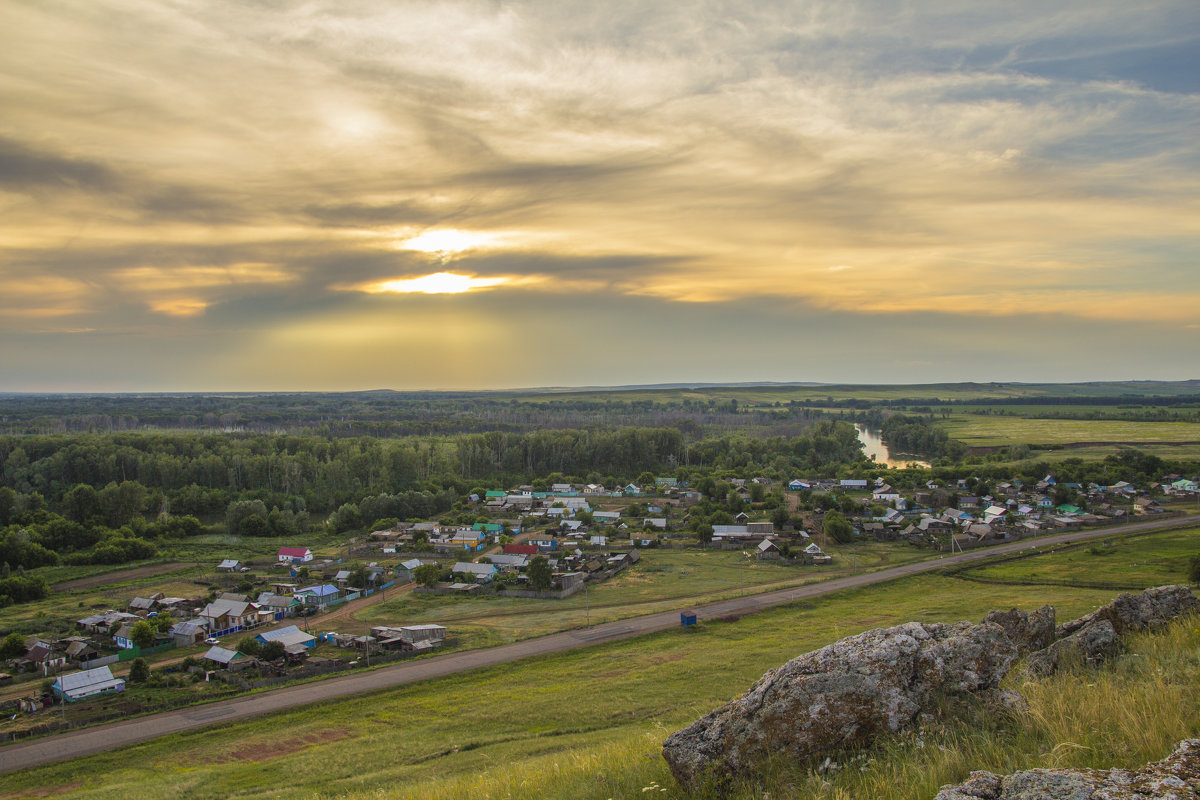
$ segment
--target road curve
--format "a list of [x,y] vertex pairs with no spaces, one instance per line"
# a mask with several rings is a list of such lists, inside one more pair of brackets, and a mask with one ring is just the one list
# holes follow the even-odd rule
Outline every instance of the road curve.
[[[373,671],[329,679],[98,726],[0,747],[0,774],[90,755],[167,735],[214,725],[221,725],[321,701],[343,698],[539,655],[549,654],[669,629],[679,624],[678,610],[610,622],[490,648],[458,652],[381,668]],[[942,558],[908,564],[874,572],[710,603],[694,607],[700,619],[716,619],[753,613],[798,600],[879,583],[981,559],[1062,543],[1127,533],[1145,533],[1189,524],[1192,519],[1175,517],[1096,530],[1058,534],[950,555]]]

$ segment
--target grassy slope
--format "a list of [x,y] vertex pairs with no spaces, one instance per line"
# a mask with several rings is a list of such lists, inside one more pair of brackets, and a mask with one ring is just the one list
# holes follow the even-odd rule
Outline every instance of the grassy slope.
[[[1053,603],[1066,619],[1111,600],[1112,592],[1072,588],[975,584],[937,575],[926,575],[786,607],[731,623],[712,623],[692,631],[675,631],[499,667],[207,731],[170,737],[134,748],[6,777],[6,790],[19,796],[35,789],[74,785],[61,796],[99,798],[135,791],[140,798],[309,797],[535,797],[598,798],[643,796],[641,789],[656,781],[668,791],[655,794],[679,797],[656,750],[664,735],[746,689],[762,672],[795,655],[865,629],[909,620],[940,621],[980,618],[988,609]],[[1139,692],[1150,693],[1137,703],[1116,702],[1136,690],[1119,682],[1055,709],[1060,690],[1087,685],[1070,679],[1035,702],[1032,732],[1001,736],[954,728],[944,734],[950,753],[901,740],[866,772],[842,773],[825,796],[930,797],[925,785],[961,777],[969,766],[986,765],[1007,769],[1034,762],[1104,763],[1116,752],[1129,764],[1160,757],[1164,739],[1178,736],[1181,724],[1196,733],[1200,716],[1196,685],[1161,672]],[[1113,703],[1132,714],[1168,714],[1172,717],[1097,727],[1095,716],[1114,713]],[[890,786],[900,773],[908,783],[888,795],[852,782],[871,778]],[[1181,652],[1193,661],[1200,659],[1200,633],[1185,634]],[[1084,549],[1071,552],[1079,563],[1103,559]],[[1147,676],[1130,673],[1126,677],[1140,687]],[[778,780],[794,784],[806,777],[786,774]]]
[[[204,732],[170,737],[127,750],[8,777],[13,791],[66,784],[88,775],[71,796],[100,798],[135,790],[141,799],[172,798],[186,792],[190,798],[257,797],[268,791],[275,797],[329,796],[454,779],[468,779],[482,771],[541,755],[662,736],[747,688],[762,672],[791,657],[866,628],[909,620],[977,619],[990,608],[1054,602],[1068,615],[1084,611],[1109,598],[1109,592],[978,585],[941,577],[927,576],[840,595],[804,606],[784,608],[735,623],[706,625],[703,630],[672,632],[486,670]],[[280,747],[286,754],[269,758]]]
[[1200,553],[1200,527],[1141,537],[1118,537],[1108,540],[1109,544],[1084,545],[1085,557],[1075,548],[1026,559],[1003,561],[965,570],[964,575],[985,580],[1032,584],[1045,582],[1084,585],[1108,584],[1132,589],[1187,582],[1186,567],[1187,558]]

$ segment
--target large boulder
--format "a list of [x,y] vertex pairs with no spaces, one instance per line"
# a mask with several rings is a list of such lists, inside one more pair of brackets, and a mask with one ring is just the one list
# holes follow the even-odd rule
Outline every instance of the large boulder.
[[1055,642],[1055,610],[1053,606],[1047,605],[1033,612],[1028,612],[1015,608],[1005,611],[993,610],[984,617],[983,622],[990,622],[1000,625],[1022,654],[1042,649]]
[[1200,738],[1181,742],[1170,757],[1135,770],[1070,770],[1036,769],[1019,772],[1004,777],[986,772],[973,772],[969,780],[959,785],[943,787],[934,800],[1200,800]]
[[1118,636],[1131,632],[1161,628],[1183,614],[1200,612],[1200,601],[1186,585],[1172,585],[1148,589],[1139,594],[1121,594],[1114,601],[1089,614],[1059,626],[1057,630],[1058,639],[1068,636],[1097,620],[1106,619],[1111,623]]
[[933,710],[940,699],[978,692],[992,693],[1018,656],[1017,648],[998,624],[923,624],[914,622],[848,637],[819,650],[798,657],[765,675],[744,695],[667,738],[662,752],[676,780],[689,789],[711,781],[719,786],[735,776],[746,775],[769,757],[803,758],[866,742],[878,735],[897,732],[909,726],[920,712]]
[[1109,620],[1101,618],[1093,621],[1083,628],[1043,649],[1028,655],[1027,668],[1030,677],[1046,677],[1056,672],[1063,658],[1069,654],[1076,656],[1082,663],[1094,666],[1114,657],[1120,652],[1120,641],[1112,624]]

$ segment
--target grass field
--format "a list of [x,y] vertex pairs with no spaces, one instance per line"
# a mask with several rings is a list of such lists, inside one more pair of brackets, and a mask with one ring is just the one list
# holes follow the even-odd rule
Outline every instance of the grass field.
[[[554,601],[490,596],[452,597],[406,593],[372,606],[355,615],[362,630],[378,624],[408,624],[431,623],[447,625],[466,647],[496,644],[583,626],[589,618],[592,624],[678,608],[681,603],[707,602],[771,588],[797,586],[935,557],[935,552],[902,545],[871,542],[830,548],[836,562],[827,566],[786,566],[777,562],[753,560],[740,551],[650,549],[642,551],[642,561],[613,578],[572,597]],[[339,620],[340,632],[356,632]],[[313,629],[321,629],[319,618]]]
[[[1065,587],[978,584],[939,575],[925,575],[788,606],[730,623],[707,623],[695,630],[679,630],[517,663],[205,731],[169,737],[126,750],[8,776],[6,790],[17,796],[61,788],[63,797],[102,798],[133,791],[141,798],[361,797],[515,797],[608,798],[643,796],[642,789],[654,782],[668,790],[657,794],[680,798],[656,749],[666,734],[745,690],[761,673],[791,657],[865,629],[908,621],[978,620],[989,609],[1054,603],[1065,620],[1110,600],[1114,592]],[[1055,750],[1041,758],[1088,758],[1090,754]],[[1083,562],[1104,558],[1082,549],[1075,556]],[[943,765],[962,774],[963,763]]]
[[1040,445],[1058,445],[1089,442],[1124,443],[1200,443],[1200,424],[1181,422],[1131,422],[1115,420],[1084,420],[1034,419],[1015,417],[996,417],[955,414],[936,423],[953,438],[960,440],[970,446],[1004,446],[1017,444]]
[[1189,558],[1200,553],[1200,527],[1140,537],[1115,537],[1104,542],[1062,549],[1056,552],[1031,558],[1002,561],[965,570],[959,574],[983,580],[1033,584],[1046,583],[1082,585],[1109,585],[1132,589],[1187,582],[1187,563]]
[[1169,396],[1197,394],[1198,388],[1195,382],[1107,382],[1101,383],[1051,384],[1009,383],[962,383],[895,385],[854,385],[836,384],[809,386],[744,386],[611,390],[516,393],[516,397],[527,402],[553,402],[585,400],[602,402],[606,400],[676,402],[685,399],[706,401],[736,399],[741,403],[762,404],[795,400],[853,399],[866,400],[940,399],[946,400],[993,399],[999,403],[1012,398],[1061,397],[1144,397],[1148,395]]

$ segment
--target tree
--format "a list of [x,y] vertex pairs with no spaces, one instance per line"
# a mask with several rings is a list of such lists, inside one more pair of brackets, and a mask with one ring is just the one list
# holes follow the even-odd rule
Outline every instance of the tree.
[[527,573],[530,587],[535,591],[545,591],[549,589],[551,585],[553,577],[551,568],[546,556],[538,555],[533,557],[529,563]]
[[147,648],[153,646],[155,639],[155,629],[145,620],[140,620],[132,626],[130,634],[131,641],[139,648]]
[[133,660],[129,674],[129,681],[132,683],[144,683],[148,681],[150,677],[150,669],[145,659],[140,657]]
[[847,543],[853,539],[853,528],[849,521],[840,513],[836,511],[831,511],[826,514],[823,524],[825,533],[829,535],[835,541],[841,543]]
[[15,631],[7,635],[0,644],[0,658],[9,659],[18,658],[26,655],[27,649],[24,638]]
[[781,528],[790,523],[790,517],[786,506],[780,504],[774,511],[771,517],[772,522],[776,528]]
[[416,583],[428,587],[432,587],[439,579],[441,572],[440,566],[436,564],[425,564],[418,567],[413,570],[413,578]]
[[1192,556],[1189,562],[1189,569],[1188,576],[1190,581],[1195,584],[1200,584],[1200,553]]
[[702,523],[696,528],[697,537],[702,546],[706,547],[713,539],[714,530],[712,526],[706,523]]
[[361,564],[355,564],[349,569],[348,585],[354,588],[365,589],[368,584],[368,575],[365,566]]
[[257,656],[261,653],[263,646],[254,635],[247,635],[238,642],[237,650],[247,656]]
[[266,661],[276,661],[286,656],[286,649],[282,642],[276,641],[269,641],[261,647],[260,658]]

